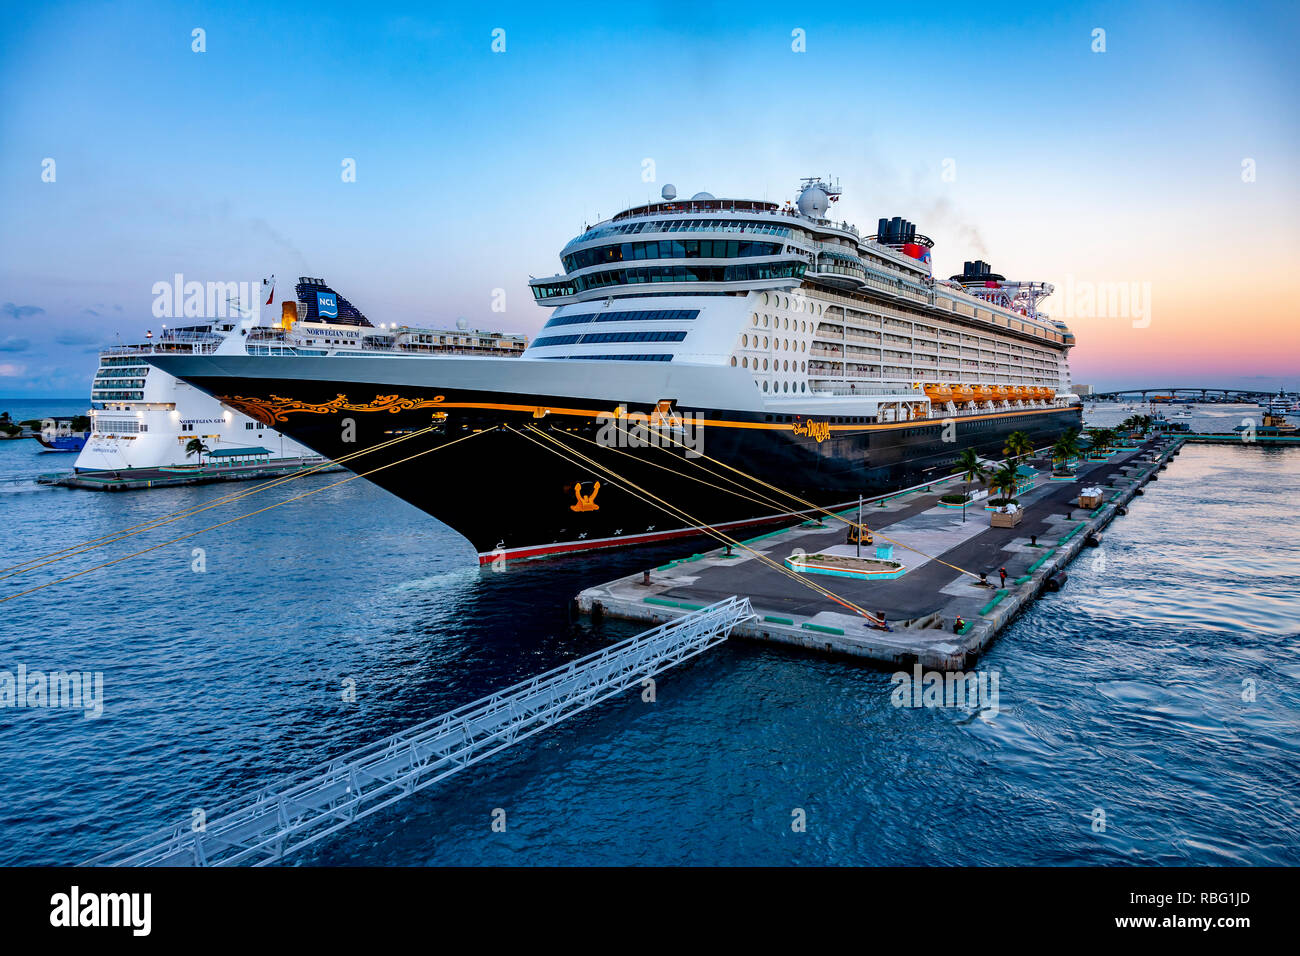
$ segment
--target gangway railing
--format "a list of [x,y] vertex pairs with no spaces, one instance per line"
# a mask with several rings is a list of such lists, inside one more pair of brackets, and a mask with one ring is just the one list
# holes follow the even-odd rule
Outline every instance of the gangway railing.
[[248,799],[232,801],[210,810],[201,824],[191,820],[144,836],[122,847],[88,861],[87,865],[150,866],[198,866],[272,863],[512,745],[638,685],[646,679],[724,642],[737,625],[755,616],[748,599],[731,597],[669,622],[316,767],[296,774]]

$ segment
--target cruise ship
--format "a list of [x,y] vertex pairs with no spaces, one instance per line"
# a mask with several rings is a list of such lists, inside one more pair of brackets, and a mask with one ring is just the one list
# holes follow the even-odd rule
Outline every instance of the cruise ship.
[[[839,184],[805,179],[794,203],[717,198],[703,191],[683,200],[668,186],[659,201],[638,205],[585,229],[560,252],[563,273],[530,281],[536,303],[553,311],[521,358],[365,355],[344,361],[307,355],[154,355],[149,361],[246,415],[329,457],[384,441],[399,431],[422,432],[410,442],[364,456],[357,468],[396,463],[370,479],[461,532],[486,562],[648,542],[791,519],[801,501],[825,507],[945,477],[962,448],[1000,457],[1006,436],[1021,430],[1040,446],[1081,423],[1081,402],[1071,391],[1068,358],[1074,335],[1037,308],[1053,288],[1046,283],[1010,281],[982,261],[967,262],[962,273],[944,281],[931,275],[932,241],[901,217],[882,218],[871,236],[829,215]],[[339,417],[356,421],[356,445],[343,445]],[[440,453],[403,462],[418,449],[436,446]]]
[[[263,325],[259,311],[244,310],[234,303],[227,314],[182,327],[163,327],[157,337],[149,330],[145,342],[103,350],[91,391],[91,428],[74,466],[78,473],[104,471],[122,475],[134,469],[173,468],[196,463],[185,448],[195,438],[219,456],[241,451],[270,452],[269,465],[299,460],[319,461],[318,452],[148,363],[151,357],[230,354],[340,356],[372,353],[419,354],[431,353],[520,356],[528,344],[526,337],[468,330],[464,321],[453,330],[382,323],[377,327],[358,309],[320,278],[302,277],[295,286],[296,300],[285,300],[275,325]],[[274,284],[268,281],[261,290],[269,306],[274,298]]]

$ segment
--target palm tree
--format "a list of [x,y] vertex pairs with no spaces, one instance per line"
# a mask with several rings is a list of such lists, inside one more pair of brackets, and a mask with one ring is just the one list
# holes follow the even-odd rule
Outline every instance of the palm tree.
[[1034,445],[1025,432],[1018,430],[1007,436],[1003,450],[1004,454],[1013,459],[1026,458],[1034,452]]
[[210,448],[204,444],[201,439],[196,437],[189,440],[185,447],[186,458],[197,453],[199,460],[198,464],[201,467],[203,463],[203,455],[209,452]]
[[965,488],[963,496],[963,523],[966,519],[966,504],[969,497],[969,488],[972,483],[982,482],[988,476],[988,471],[974,449],[969,447],[961,452],[951,470],[952,474],[961,475],[965,483]]
[[1062,471],[1066,471],[1067,463],[1078,456],[1080,452],[1080,447],[1078,441],[1078,430],[1070,429],[1058,437],[1052,448],[1052,461]]
[[1005,464],[996,470],[990,479],[989,483],[992,489],[1001,493],[1000,497],[1004,503],[1014,498],[1018,487],[1019,478],[1016,464],[1014,462]]
[[1116,433],[1114,429],[1106,428],[1095,428],[1089,430],[1089,434],[1093,442],[1094,451],[1101,452],[1110,448],[1116,438]]

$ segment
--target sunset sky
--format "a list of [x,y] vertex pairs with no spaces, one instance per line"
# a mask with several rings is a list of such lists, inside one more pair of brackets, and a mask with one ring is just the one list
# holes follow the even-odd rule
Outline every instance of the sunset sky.
[[[1044,306],[1075,328],[1074,381],[1103,385],[1300,386],[1300,316],[1294,276],[1300,255],[1300,7],[1296,4],[1112,3],[1021,8],[1010,4],[458,4],[444,15],[423,4],[225,4],[33,4],[7,10],[0,45],[0,396],[87,396],[98,348],[154,329],[152,285],[178,274],[201,281],[257,280],[273,272],[287,297],[297,275],[323,276],[375,321],[470,325],[533,333],[549,314],[532,303],[526,279],[559,271],[558,250],[585,225],[676,184],[679,193],[788,200],[804,175],[837,176],[845,193],[835,213],[872,232],[879,216],[904,215],[935,239],[935,273],[946,277],[978,257],[1009,277],[1053,282],[1059,291]],[[1142,316],[1076,316],[1081,292],[1102,284],[1137,289]],[[496,288],[506,289],[506,313],[489,311]],[[343,160],[356,160],[356,182],[342,182]],[[206,52],[193,52],[193,29],[205,30]],[[792,51],[793,30],[804,30],[807,52]],[[43,160],[54,159],[55,182],[42,182]],[[496,28],[505,30],[505,53],[491,51]]]

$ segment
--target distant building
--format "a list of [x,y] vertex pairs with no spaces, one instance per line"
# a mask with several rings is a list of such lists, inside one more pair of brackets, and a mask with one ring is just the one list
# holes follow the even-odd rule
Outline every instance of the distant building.
[[1092,394],[1094,388],[1090,385],[1074,383],[1072,387],[1075,394],[1081,396],[1086,396]]

